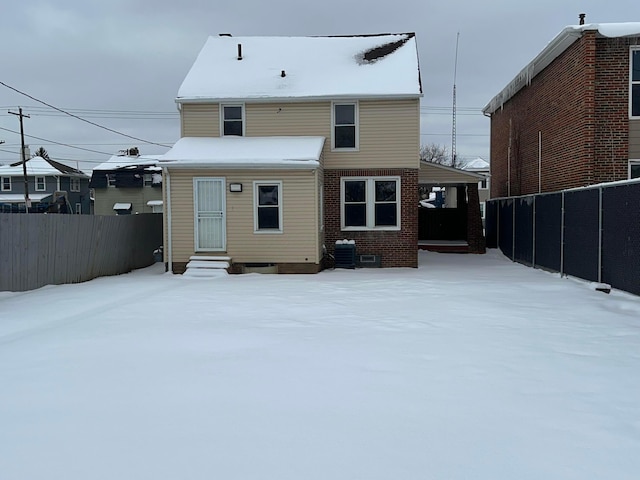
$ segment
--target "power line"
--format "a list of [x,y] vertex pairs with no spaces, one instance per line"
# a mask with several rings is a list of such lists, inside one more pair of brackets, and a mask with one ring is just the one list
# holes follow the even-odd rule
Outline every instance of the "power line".
[[169,148],[171,147],[168,145],[163,145],[158,143],[145,140],[138,137],[135,137],[104,126],[91,121],[54,106],[43,101],[17,89],[1,81],[0,80],[0,85],[2,85],[9,89],[14,91],[31,99],[35,101],[67,115],[92,125],[110,132],[130,138],[144,143],[156,145]]
[[[102,154],[110,156],[114,154],[111,153],[88,149],[54,141],[31,135],[24,135],[27,137],[39,140],[46,142],[50,142],[50,144],[54,144],[56,145],[63,146],[75,149],[87,151],[89,152]],[[0,126],[0,130],[2,130],[17,134],[21,134],[20,133]]]

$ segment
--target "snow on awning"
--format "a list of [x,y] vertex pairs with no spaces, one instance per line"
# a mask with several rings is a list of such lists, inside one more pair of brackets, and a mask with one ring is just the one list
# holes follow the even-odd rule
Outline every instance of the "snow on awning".
[[318,167],[325,140],[325,137],[237,137],[182,137],[162,158],[159,164],[169,168],[213,167],[222,168],[293,168],[313,169]]
[[[0,203],[25,203],[25,198],[24,194],[0,194]],[[29,194],[29,199],[33,202],[38,202],[52,195],[51,193],[46,193],[44,194]]]
[[130,203],[115,203],[113,206],[113,210],[128,210],[132,208],[132,204]]
[[163,205],[163,201],[161,200],[151,200],[147,202],[147,206],[161,206]]

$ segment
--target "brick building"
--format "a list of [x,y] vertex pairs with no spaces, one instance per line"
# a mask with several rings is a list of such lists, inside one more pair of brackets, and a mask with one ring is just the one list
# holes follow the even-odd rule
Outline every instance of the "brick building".
[[499,93],[495,96],[483,110],[491,119],[491,197],[512,196],[551,191],[631,178],[640,177],[640,22],[609,24],[583,24],[566,27]]

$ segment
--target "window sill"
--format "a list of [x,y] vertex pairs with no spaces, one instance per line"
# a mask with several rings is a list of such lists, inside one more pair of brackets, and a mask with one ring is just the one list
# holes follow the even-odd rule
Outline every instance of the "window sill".
[[263,235],[274,235],[283,234],[283,231],[281,230],[254,230],[254,234]]
[[332,147],[331,152],[338,153],[344,153],[359,152],[359,147],[351,148],[343,147],[345,148],[340,148]]
[[341,231],[400,231],[401,227],[397,226],[379,227],[343,227],[345,226],[341,227]]

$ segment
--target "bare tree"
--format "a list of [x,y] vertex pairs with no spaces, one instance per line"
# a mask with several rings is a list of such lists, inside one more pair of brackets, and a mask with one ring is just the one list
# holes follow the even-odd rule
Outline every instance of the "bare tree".
[[451,161],[449,153],[446,146],[441,145],[433,143],[429,143],[420,147],[420,160],[432,163],[443,165],[450,165]]

